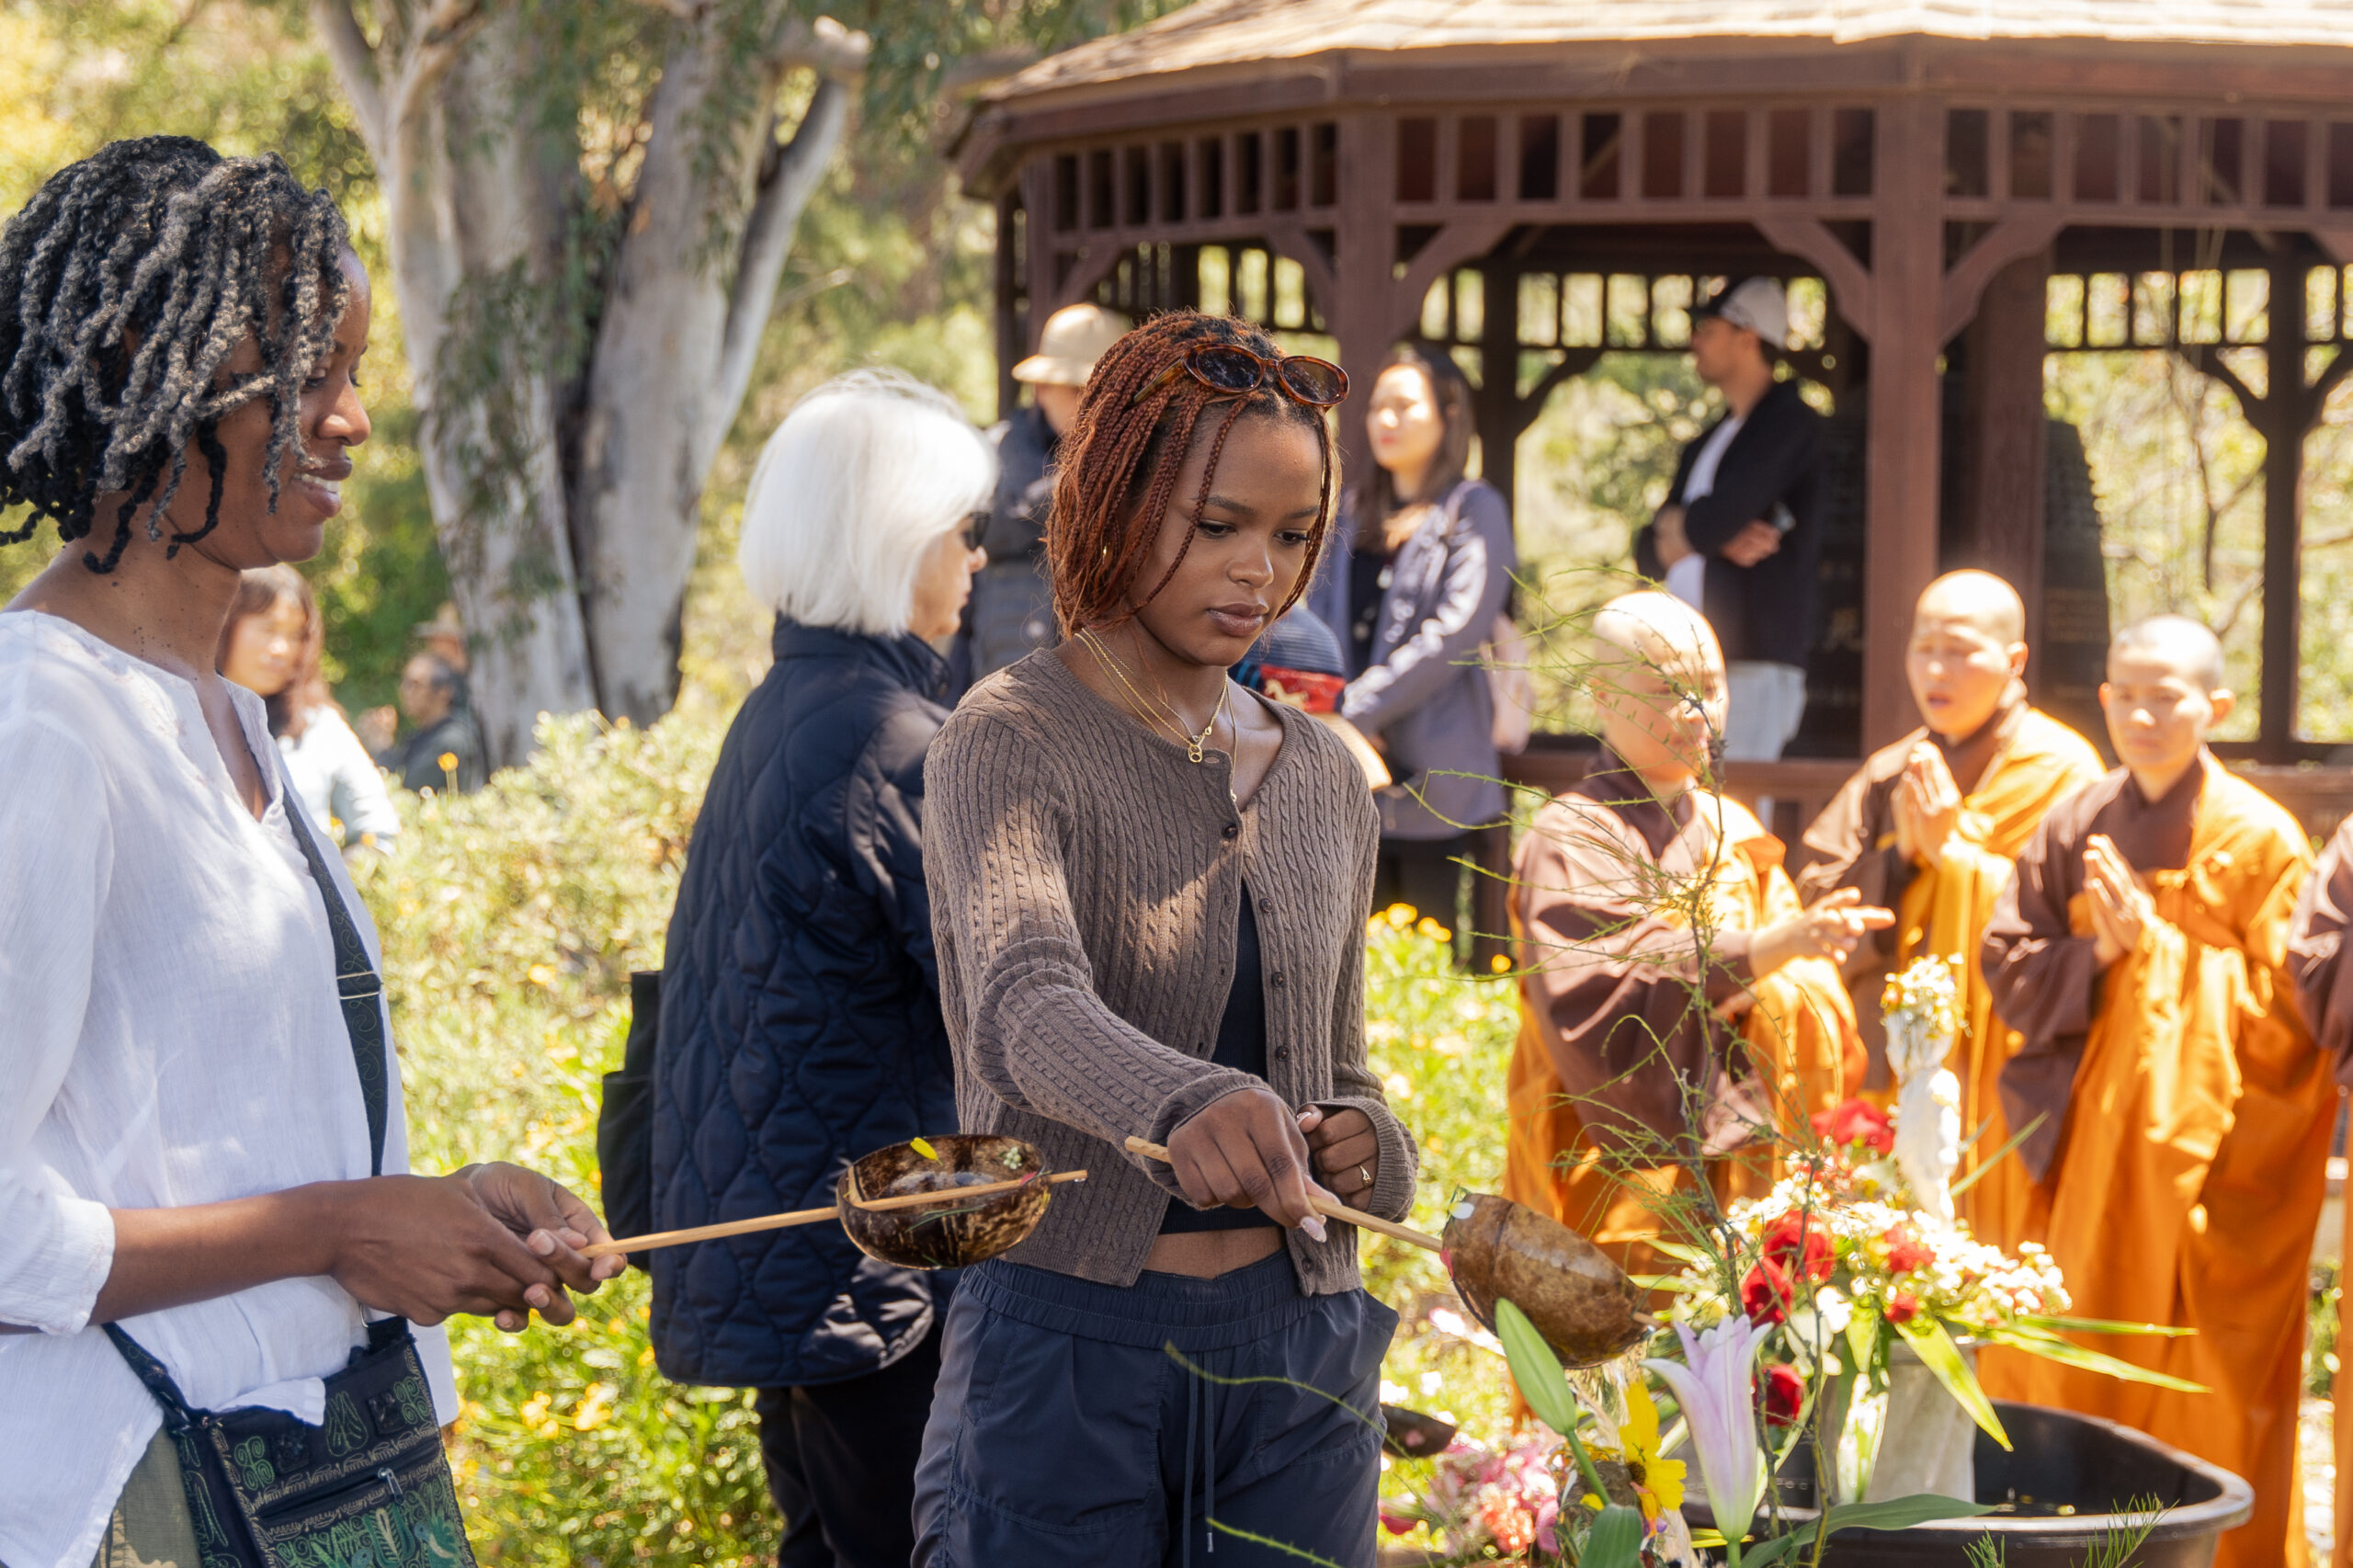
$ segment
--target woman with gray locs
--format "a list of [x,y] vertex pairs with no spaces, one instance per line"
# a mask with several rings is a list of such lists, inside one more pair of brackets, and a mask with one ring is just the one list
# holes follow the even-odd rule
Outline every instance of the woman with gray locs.
[[437,1481],[438,1515],[412,1488],[394,1511],[456,1555],[466,1550],[436,1426],[457,1413],[442,1319],[471,1312],[519,1330],[534,1310],[557,1324],[620,1263],[577,1255],[605,1231],[576,1196],[513,1165],[412,1176],[372,929],[341,864],[291,806],[261,700],[215,670],[222,626],[244,572],[314,555],[369,424],[357,382],[371,320],[369,284],[328,197],[302,189],[275,155],[227,159],[190,139],[115,142],[53,175],[0,233],[0,505],[30,508],[17,540],[50,521],[66,545],[0,617],[0,1560],[14,1568],[253,1560],[217,1514],[189,1506],[206,1477],[197,1446],[165,1441],[163,1424],[243,1406],[273,1434],[252,1456],[308,1474],[356,1357],[408,1379],[370,1426]]
[[[845,1165],[881,1147],[957,1131],[952,1067],[939,1002],[923,846],[925,757],[947,714],[949,665],[927,642],[953,632],[983,555],[965,530],[991,494],[996,464],[987,442],[946,395],[895,374],[859,371],[823,385],[793,408],[767,443],[745,500],[739,565],[755,599],[774,613],[774,664],[731,724],[694,830],[665,949],[651,1150],[655,1227],[680,1228],[829,1204]],[[821,1225],[656,1251],[651,1334],[663,1372],[686,1382],[756,1388],[768,1486],[788,1527],[779,1557],[785,1568],[904,1568],[913,1547],[910,1496],[953,1276],[891,1267],[860,1255],[839,1227]]]
[[1476,831],[1503,816],[1495,691],[1481,655],[1508,608],[1518,560],[1506,499],[1486,482],[1467,477],[1474,419],[1469,383],[1442,348],[1408,347],[1395,349],[1370,386],[1364,417],[1374,463],[1348,490],[1333,549],[1325,551],[1307,603],[1341,638],[1351,673],[1338,711],[1383,751],[1395,783],[1377,793],[1382,833],[1374,908],[1400,902],[1454,928]]
[[[1244,690],[1227,674],[1304,587],[1329,525],[1334,464],[1328,414],[1347,391],[1337,367],[1282,351],[1248,324],[1179,310],[1146,322],[1105,352],[1065,439],[1047,540],[1062,644],[1030,654],[970,692],[930,750],[925,833],[940,982],[963,1130],[1021,1137],[1053,1168],[1091,1174],[1057,1192],[1034,1233],[1003,1256],[966,1269],[949,1313],[915,1494],[917,1568],[1290,1562],[1299,1552],[1360,1568],[1374,1557],[1378,1370],[1396,1319],[1358,1287],[1354,1232],[1316,1213],[1313,1190],[1392,1219],[1411,1203],[1417,1160],[1364,1056],[1364,933],[1379,832],[1362,773],[1341,742],[1306,713]],[[1165,1146],[1166,1163],[1129,1148],[1129,1139]]]

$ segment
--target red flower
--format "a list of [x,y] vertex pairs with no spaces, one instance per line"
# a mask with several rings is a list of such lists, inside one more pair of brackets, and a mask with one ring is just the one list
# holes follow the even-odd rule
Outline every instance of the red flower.
[[1893,1273],[1905,1273],[1933,1263],[1937,1255],[1932,1247],[1915,1238],[1907,1227],[1899,1223],[1884,1233],[1881,1239],[1890,1244],[1886,1265]]
[[1916,1297],[1909,1291],[1897,1291],[1890,1296],[1884,1316],[1889,1323],[1899,1324],[1909,1321],[1919,1313],[1920,1304]]
[[1816,1283],[1827,1280],[1836,1268],[1832,1244],[1824,1232],[1811,1227],[1809,1216],[1794,1210],[1778,1218],[1765,1232],[1761,1242],[1763,1256],[1777,1262],[1798,1277]]
[[1741,1300],[1744,1310],[1751,1322],[1778,1324],[1784,1321],[1794,1299],[1794,1288],[1788,1273],[1779,1263],[1768,1256],[1747,1274],[1742,1284]]
[[1893,1153],[1894,1139],[1893,1125],[1883,1111],[1861,1099],[1849,1099],[1827,1111],[1817,1113],[1811,1119],[1813,1129],[1828,1142],[1841,1147],[1859,1142],[1866,1143],[1876,1154],[1884,1155]]
[[1774,1363],[1765,1368],[1762,1390],[1766,1420],[1770,1426],[1787,1426],[1794,1423],[1802,1408],[1804,1401],[1804,1384],[1794,1368],[1785,1363]]

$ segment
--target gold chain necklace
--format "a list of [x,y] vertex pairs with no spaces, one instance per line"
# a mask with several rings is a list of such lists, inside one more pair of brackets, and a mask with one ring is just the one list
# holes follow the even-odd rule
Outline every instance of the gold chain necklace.
[[1208,723],[1197,735],[1186,729],[1172,703],[1143,694],[1130,678],[1120,662],[1090,630],[1081,629],[1078,636],[1092,654],[1110,671],[1131,698],[1139,716],[1167,727],[1186,748],[1189,763],[1202,764],[1207,745],[1227,709],[1232,682],[1222,680],[1219,699]]

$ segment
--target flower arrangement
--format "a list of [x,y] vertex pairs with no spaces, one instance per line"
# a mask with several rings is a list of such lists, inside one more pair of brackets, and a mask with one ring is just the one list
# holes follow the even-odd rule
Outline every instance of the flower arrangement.
[[[1952,971],[1944,960],[1924,958],[1890,980],[1883,1000],[1891,1061],[1901,1081],[1895,1118],[1856,1099],[1811,1119],[1817,1141],[1765,1198],[1734,1201],[1697,1244],[1654,1244],[1687,1267],[1657,1283],[1677,1297],[1666,1313],[1684,1341],[1687,1366],[1709,1364],[1711,1336],[1745,1328],[1764,1364],[1754,1384],[1766,1427],[1784,1430],[1783,1453],[1817,1412],[1836,1411],[1841,1422],[1836,1491],[1852,1499],[1867,1494],[1897,1346],[1917,1358],[1979,1426],[2007,1448],[2008,1438],[1975,1377],[1967,1346],[1995,1344],[2124,1379],[2189,1390],[2194,1386],[2085,1347],[2064,1334],[2168,1332],[2067,1316],[2071,1303],[2061,1272],[2041,1246],[2022,1243],[2014,1256],[1979,1240],[1953,1215],[1949,1178],[1959,1154],[1958,1088],[1943,1063],[1953,1042],[1958,1006]],[[1745,1494],[1732,1487],[1722,1502],[1736,1506]],[[1671,1380],[1679,1395],[1692,1374]]]

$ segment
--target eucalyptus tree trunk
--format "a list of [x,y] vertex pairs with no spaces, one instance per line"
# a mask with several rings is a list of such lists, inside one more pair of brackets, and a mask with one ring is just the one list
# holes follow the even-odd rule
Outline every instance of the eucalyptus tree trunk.
[[[423,430],[421,457],[438,535],[473,650],[472,686],[494,764],[528,756],[536,715],[594,709],[642,724],[665,713],[676,697],[682,613],[704,481],[742,400],[796,224],[838,142],[869,44],[828,20],[807,23],[777,0],[377,0],[371,38],[347,0],[308,0],[368,144],[386,199],[392,271]],[[660,62],[642,92],[617,91],[597,71],[618,52]],[[788,139],[782,102],[803,71],[813,77]]]

